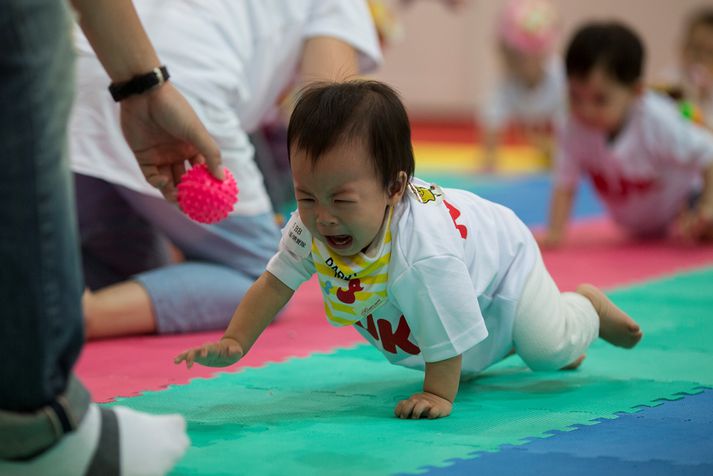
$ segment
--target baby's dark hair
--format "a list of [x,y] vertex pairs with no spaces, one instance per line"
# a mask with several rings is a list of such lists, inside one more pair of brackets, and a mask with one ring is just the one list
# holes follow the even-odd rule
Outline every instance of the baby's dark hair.
[[565,64],[568,77],[587,78],[595,68],[602,68],[605,73],[613,79],[622,84],[629,86],[636,84],[642,76],[642,72],[645,59],[645,51],[643,43],[637,33],[624,23],[615,22],[595,22],[586,24],[577,31],[569,42],[565,57]]
[[305,152],[315,165],[322,155],[338,144],[347,141],[362,141],[369,152],[375,169],[385,189],[389,189],[403,170],[411,179],[415,168],[409,121],[406,111],[397,93],[387,85],[377,81],[356,80],[342,83],[318,83],[308,86],[302,90],[291,117],[288,128],[287,141],[290,157],[292,147]]

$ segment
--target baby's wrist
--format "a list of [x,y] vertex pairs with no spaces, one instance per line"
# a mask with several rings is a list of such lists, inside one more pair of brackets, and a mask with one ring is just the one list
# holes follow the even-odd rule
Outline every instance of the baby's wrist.
[[448,396],[444,394],[446,393],[444,392],[434,391],[433,389],[427,388],[424,387],[423,392],[435,396],[444,400],[451,404],[453,403],[454,399],[455,398],[448,398]]
[[235,337],[226,334],[221,337],[220,341],[231,341],[238,345],[240,348],[242,354],[244,350],[242,343]]

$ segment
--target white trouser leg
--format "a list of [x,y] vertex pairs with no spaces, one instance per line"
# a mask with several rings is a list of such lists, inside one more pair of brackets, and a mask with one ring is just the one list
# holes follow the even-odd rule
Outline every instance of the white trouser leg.
[[561,293],[546,268],[540,255],[526,283],[516,314],[513,330],[513,338],[516,351],[532,370],[557,370],[573,362],[586,351],[599,332],[599,321],[598,316],[591,302],[582,295],[575,293]]

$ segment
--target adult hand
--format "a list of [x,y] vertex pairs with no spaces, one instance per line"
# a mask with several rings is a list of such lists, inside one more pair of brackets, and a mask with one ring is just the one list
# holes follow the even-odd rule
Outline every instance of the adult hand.
[[185,171],[185,161],[194,165],[205,163],[213,175],[220,180],[224,178],[219,147],[210,135],[189,104],[169,81],[146,93],[129,97],[121,102],[121,124],[124,135],[137,160],[142,172],[149,183],[160,190],[167,200],[175,202],[177,198],[177,185]]

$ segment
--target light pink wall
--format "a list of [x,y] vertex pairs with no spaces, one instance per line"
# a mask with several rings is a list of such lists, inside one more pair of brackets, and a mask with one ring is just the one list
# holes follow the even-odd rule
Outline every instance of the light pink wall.
[[[385,52],[386,65],[375,76],[393,85],[401,92],[412,115],[433,117],[469,117],[497,79],[498,63],[495,55],[494,26],[496,15],[504,0],[466,0],[466,5],[454,13],[436,0],[417,0],[412,7],[400,11],[404,32],[404,38]],[[655,78],[655,74],[676,61],[676,50],[685,18],[694,8],[711,3],[701,0],[553,0],[560,12],[563,28],[560,51],[576,26],[589,19],[619,19],[628,22],[644,37],[648,51],[647,79]]]

